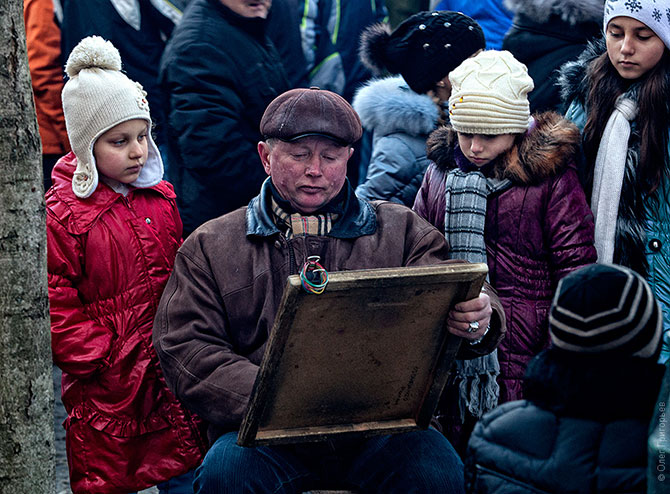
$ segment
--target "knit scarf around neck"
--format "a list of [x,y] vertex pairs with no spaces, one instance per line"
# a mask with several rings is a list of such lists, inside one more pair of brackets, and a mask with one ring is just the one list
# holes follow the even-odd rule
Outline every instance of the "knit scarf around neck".
[[[509,179],[486,178],[483,173],[470,165],[457,147],[455,153],[456,162],[460,166],[447,173],[445,181],[445,236],[449,245],[451,258],[462,259],[472,262],[487,262],[484,233],[488,195],[504,191],[512,185]],[[490,354],[468,360],[456,359],[454,382],[459,386],[459,408],[462,422],[466,411],[478,418],[497,405],[499,394],[499,387],[496,379],[500,372],[496,349]]]
[[311,235],[324,236],[330,233],[333,225],[343,212],[343,205],[344,191],[342,192],[320,210],[310,215],[304,215],[293,208],[288,201],[284,200],[275,187],[274,184],[270,183],[270,189],[272,193],[272,211],[276,224],[285,234],[287,239],[301,235]]
[[614,258],[616,230],[619,213],[619,207],[628,155],[629,140],[631,133],[631,121],[636,117],[638,108],[636,101],[627,95],[622,95],[617,100],[614,110],[609,118],[600,141],[594,168],[594,176],[591,205],[595,220],[595,243],[599,263],[612,263]]

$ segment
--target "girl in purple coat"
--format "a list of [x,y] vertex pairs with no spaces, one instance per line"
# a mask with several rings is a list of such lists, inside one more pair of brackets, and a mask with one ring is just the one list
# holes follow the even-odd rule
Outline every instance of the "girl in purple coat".
[[441,413],[447,416],[445,429],[457,445],[462,445],[476,419],[499,403],[522,398],[521,383],[528,360],[549,345],[547,313],[558,281],[573,269],[595,262],[596,254],[593,242],[594,223],[573,163],[579,140],[579,129],[555,113],[549,112],[531,117],[527,95],[534,87],[525,67],[507,51],[485,51],[467,60],[448,75],[453,88],[449,103],[450,125],[434,131],[427,143],[430,165],[414,205],[414,211],[445,232],[453,257],[488,263],[490,284],[497,290],[506,314],[508,331],[495,354],[472,361],[457,361],[452,385],[446,390]]

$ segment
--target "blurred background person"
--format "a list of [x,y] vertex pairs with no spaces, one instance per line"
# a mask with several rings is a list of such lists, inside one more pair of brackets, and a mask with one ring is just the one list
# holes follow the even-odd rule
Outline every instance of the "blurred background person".
[[503,41],[503,49],[510,51],[516,58],[527,66],[529,73],[535,83],[535,89],[529,96],[531,112],[554,110],[564,113],[557,84],[559,68],[565,63],[576,59],[585,50],[587,42],[602,35],[603,0],[505,0],[505,5],[515,13],[513,22]]
[[361,61],[377,74],[396,74],[371,80],[357,92],[353,104],[366,130],[373,135],[372,153],[366,176],[356,190],[357,196],[369,200],[382,199],[412,206],[429,162],[426,156],[426,138],[439,125],[449,120],[443,108],[452,92],[446,75],[463,61],[485,47],[484,33],[472,18],[457,12],[421,12],[410,17],[391,32],[389,24],[377,24],[367,29],[361,38]]

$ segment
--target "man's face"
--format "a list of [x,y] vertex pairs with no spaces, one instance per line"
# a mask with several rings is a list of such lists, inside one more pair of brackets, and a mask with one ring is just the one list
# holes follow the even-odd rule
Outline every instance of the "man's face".
[[239,15],[244,17],[251,18],[259,17],[265,19],[267,16],[272,4],[272,0],[220,0],[221,3]]
[[309,214],[318,210],[333,199],[341,190],[346,178],[347,162],[354,149],[348,146],[339,146],[328,138],[316,136],[310,136],[291,142],[272,140],[272,144],[259,141],[258,150],[266,173],[272,177],[273,183],[280,194],[287,201],[299,212]]

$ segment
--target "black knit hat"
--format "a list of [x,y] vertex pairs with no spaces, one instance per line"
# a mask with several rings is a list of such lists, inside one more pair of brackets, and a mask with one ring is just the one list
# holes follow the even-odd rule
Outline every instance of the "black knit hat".
[[561,350],[579,353],[592,353],[647,358],[655,356],[661,339],[662,327],[662,313],[647,282],[637,273],[625,267],[609,264],[594,264],[577,270],[563,278],[559,283],[553,300],[549,318],[550,333],[553,346]]
[[462,13],[449,11],[435,11],[431,12],[420,12],[403,21],[392,33],[388,24],[376,24],[368,28],[362,33],[359,54],[361,61],[377,75],[387,72],[401,75],[413,91],[422,94],[434,88],[435,84],[445,77],[464,60],[485,47],[485,39],[483,31],[476,21]]

